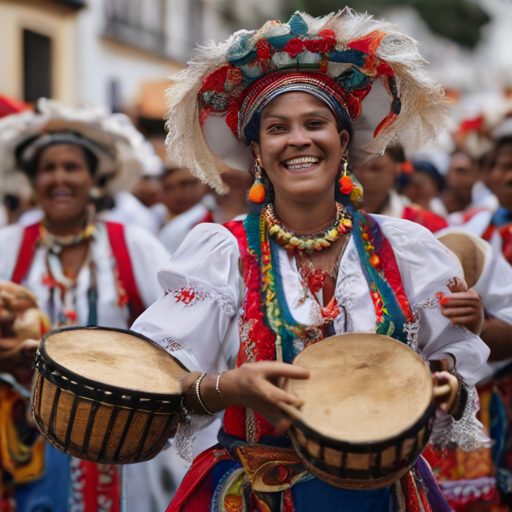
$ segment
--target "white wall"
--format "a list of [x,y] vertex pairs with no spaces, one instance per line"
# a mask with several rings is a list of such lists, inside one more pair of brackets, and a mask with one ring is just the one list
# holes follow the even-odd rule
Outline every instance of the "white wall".
[[80,12],[77,23],[77,59],[79,63],[78,82],[79,96],[82,101],[98,104],[109,104],[109,84],[113,79],[119,83],[121,106],[126,107],[137,103],[140,92],[141,83],[149,81],[162,81],[182,68],[181,64],[115,41],[103,37],[104,18],[103,11],[103,0],[89,0],[88,7]]

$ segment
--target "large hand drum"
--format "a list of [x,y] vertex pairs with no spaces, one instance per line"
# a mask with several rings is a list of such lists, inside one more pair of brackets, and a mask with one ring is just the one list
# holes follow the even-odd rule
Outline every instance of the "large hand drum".
[[36,359],[37,379],[32,392],[32,416],[41,434],[55,447],[67,454],[97,463],[124,464],[144,461],[152,458],[162,449],[166,441],[176,430],[181,399],[179,380],[187,372],[163,349],[148,339],[134,332],[102,328],[68,328],[51,332],[43,338]]
[[291,380],[286,383],[287,390],[305,401],[300,411],[289,406],[285,409],[295,418],[290,434],[294,447],[303,459],[306,466],[314,475],[334,486],[352,489],[374,489],[391,485],[410,469],[428,442],[436,407],[433,401],[433,386],[431,373],[425,362],[406,345],[389,337],[375,334],[355,333],[332,337],[308,347],[297,356],[294,363],[309,370],[311,375],[309,380]]

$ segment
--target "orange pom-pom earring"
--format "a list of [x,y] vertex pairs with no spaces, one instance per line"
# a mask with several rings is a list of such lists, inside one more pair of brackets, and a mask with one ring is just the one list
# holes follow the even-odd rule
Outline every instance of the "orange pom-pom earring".
[[344,155],[341,160],[342,166],[341,176],[339,180],[340,192],[344,195],[349,197],[351,201],[356,201],[362,198],[363,190],[360,184],[354,175],[351,171],[349,167],[348,158]]
[[266,193],[265,187],[261,181],[261,166],[258,158],[256,158],[254,168],[254,172],[255,180],[250,190],[248,195],[249,201],[254,202],[252,203],[260,204],[264,202]]

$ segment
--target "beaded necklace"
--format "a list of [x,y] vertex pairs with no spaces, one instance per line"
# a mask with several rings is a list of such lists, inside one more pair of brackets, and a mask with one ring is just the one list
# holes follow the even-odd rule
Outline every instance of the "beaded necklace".
[[[318,325],[303,325],[296,322],[289,309],[284,292],[282,277],[279,270],[278,251],[278,243],[290,250],[302,253],[321,250],[330,246],[343,234],[349,231],[352,224],[342,205],[338,204],[336,220],[318,237],[309,235],[305,237],[296,237],[279,222],[271,206],[267,206],[260,216],[249,215],[244,224],[247,236],[248,248],[251,254],[259,260],[261,280],[261,293],[262,307],[265,312],[265,320],[276,337],[275,342],[276,359],[290,363],[298,352],[293,340],[300,339],[305,346],[325,338],[325,328],[333,319],[337,310],[333,308],[334,314],[324,318],[324,322]],[[325,238],[335,229],[336,234],[332,233],[331,240]],[[299,241],[306,241],[305,245],[299,245]],[[323,244],[319,242],[319,238],[325,240]]]
[[328,248],[339,239],[339,237],[347,233],[352,228],[352,222],[349,215],[340,203],[336,203],[336,207],[337,211],[335,220],[326,228],[321,232],[313,234],[304,235],[293,232],[282,223],[275,212],[273,204],[269,203],[263,210],[262,215],[266,220],[268,232],[275,241],[289,250],[301,251],[309,253],[322,250]]
[[[340,225],[346,226],[346,233],[350,229],[346,223],[354,221],[355,227],[352,233],[365,276],[367,280],[374,305],[377,323],[377,333],[388,335],[409,343],[409,334],[405,327],[415,321],[401,282],[400,273],[391,247],[378,226],[370,217],[363,213],[353,211],[350,218],[340,221]],[[260,216],[248,215],[244,223],[249,252],[259,263],[261,279],[261,307],[265,314],[265,322],[276,337],[275,343],[276,359],[291,362],[298,351],[293,340],[300,339],[305,346],[325,338],[325,327],[332,321],[334,317],[326,318],[323,325],[301,325],[295,321],[288,307],[279,268],[277,241],[270,234],[266,210]],[[292,250],[299,251],[298,245],[289,244],[281,239],[282,246],[291,245]]]
[[58,235],[49,231],[47,227],[47,223],[44,219],[40,224],[39,233],[39,242],[55,254],[60,254],[60,253],[64,247],[68,247],[80,244],[82,242],[91,238],[95,232],[96,228],[91,218],[91,214],[89,216],[86,227],[78,233],[69,235]]

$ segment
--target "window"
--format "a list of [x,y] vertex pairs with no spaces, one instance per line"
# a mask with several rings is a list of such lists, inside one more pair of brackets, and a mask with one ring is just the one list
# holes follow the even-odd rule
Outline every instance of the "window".
[[166,9],[165,0],[105,0],[105,15],[106,19],[105,30],[105,35],[119,41],[133,45],[148,51],[164,54],[166,44],[165,29]]
[[24,101],[35,103],[39,98],[43,97],[52,98],[52,42],[50,38],[29,30],[23,30],[23,71]]

